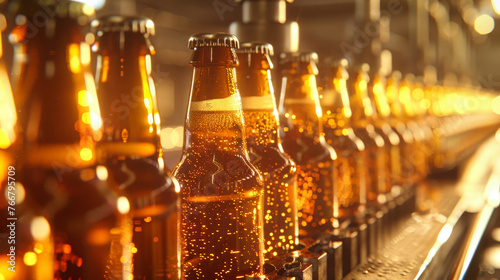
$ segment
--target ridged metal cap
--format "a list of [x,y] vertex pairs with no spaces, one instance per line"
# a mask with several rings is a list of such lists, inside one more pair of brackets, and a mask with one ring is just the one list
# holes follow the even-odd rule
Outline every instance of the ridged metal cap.
[[263,42],[248,42],[241,44],[241,45],[237,52],[240,53],[249,53],[262,54],[266,54],[273,57],[274,53],[273,47],[271,44]]
[[96,33],[100,31],[107,32],[118,32],[123,31],[134,32],[143,34],[148,37],[155,35],[155,26],[153,21],[147,18],[128,17],[122,16],[108,16],[92,21],[91,26],[93,32]]
[[194,35],[189,39],[188,44],[188,48],[192,49],[200,47],[218,47],[216,46],[222,47],[235,48],[239,48],[239,43],[237,37],[234,35],[226,33],[201,33]]
[[319,59],[317,53],[313,52],[298,52],[296,53],[283,53],[280,55],[280,59],[282,64],[292,62],[302,62],[307,63],[311,62],[318,63]]

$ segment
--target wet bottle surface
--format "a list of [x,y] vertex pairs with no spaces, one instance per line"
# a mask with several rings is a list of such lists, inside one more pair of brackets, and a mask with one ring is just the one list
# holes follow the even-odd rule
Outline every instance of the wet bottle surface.
[[368,156],[367,167],[368,176],[372,179],[367,182],[366,197],[367,205],[372,206],[376,206],[384,203],[390,196],[391,188],[391,184],[389,180],[390,167],[389,156],[389,139],[384,139],[384,132],[373,124],[374,109],[368,94],[368,86],[370,82],[369,71],[369,64],[363,64],[359,69],[353,69],[351,79],[348,83],[349,87],[349,92],[352,110],[352,123],[354,131],[362,140],[366,147]]
[[280,142],[278,114],[275,103],[273,87],[270,75],[270,71],[273,67],[269,56],[273,55],[272,45],[265,43],[244,43],[237,52],[240,64],[237,70],[237,76],[238,86],[242,99],[243,114],[245,123],[248,149],[251,162],[262,174],[265,191],[264,196],[264,235],[266,255],[266,259],[275,258],[284,259],[287,253],[295,249],[298,244],[298,228],[296,202],[296,165],[284,152]]
[[317,57],[316,53],[295,53],[282,55],[283,83],[279,110],[283,133],[282,142],[285,152],[292,157],[297,166],[297,206],[300,235],[315,238],[326,232],[333,230],[338,224],[338,203],[337,198],[338,178],[337,154],[333,148],[326,143],[323,134],[323,127],[321,121],[322,112],[319,106],[319,99],[316,84],[317,69],[316,65]]
[[418,107],[418,102],[414,96],[423,95],[423,91],[416,82],[413,74],[407,74],[401,82],[399,90],[399,99],[403,108],[402,115],[408,129],[413,133],[416,143],[417,150],[414,150],[411,157],[417,172],[418,180],[420,180],[426,177],[429,171],[428,162],[427,158],[432,148],[432,140],[433,134],[431,130],[418,119],[419,108]]
[[91,22],[98,39],[93,47],[98,53],[97,76],[97,91],[103,123],[103,137],[98,146],[100,153],[99,157],[98,176],[103,176],[118,200],[118,209],[122,215],[118,224],[112,231],[111,248],[107,264],[106,279],[179,279],[180,269],[178,265],[180,256],[179,233],[180,196],[178,183],[164,167],[160,138],[160,117],[158,112],[154,82],[151,77],[151,55],[155,53],[148,39],[154,34],[154,25],[152,20],[117,16],[111,16]]
[[391,117],[389,118],[391,125],[403,141],[402,150],[402,160],[401,171],[403,184],[406,186],[412,186],[417,180],[418,175],[417,171],[418,161],[415,160],[415,152],[418,151],[418,145],[414,135],[411,130],[407,128],[403,115],[404,113],[404,109],[399,99],[399,92],[401,80],[401,72],[395,71],[391,76],[387,78],[386,93],[385,91],[386,97],[385,99],[390,109],[390,113]]
[[198,34],[190,38],[189,47],[194,50],[190,63],[194,68],[193,80],[185,128],[185,142],[181,162],[175,167],[174,174],[180,184],[182,197],[181,236],[182,258],[182,279],[237,279],[249,275],[257,276],[261,274],[264,260],[263,249],[263,191],[262,178],[255,167],[250,162],[246,145],[240,96],[237,89],[235,67],[239,64],[235,51],[238,46],[238,41],[234,36],[222,33],[214,34]]
[[[110,237],[110,231],[116,222],[117,214],[116,209],[106,196],[95,170],[95,142],[100,139],[101,122],[94,81],[89,69],[90,57],[90,47],[84,43],[79,23],[86,22],[94,9],[81,3],[63,2],[55,6],[42,6],[55,13],[37,33],[27,33],[27,20],[32,20],[33,12],[23,19],[25,24],[16,28],[14,34],[17,38],[16,55],[24,55],[25,59],[17,62],[13,69],[23,69],[15,74],[15,101],[18,108],[22,142],[18,166],[22,169],[19,173],[19,180],[26,191],[26,200],[19,205],[18,243],[17,254],[24,257],[17,262],[20,279],[103,279]],[[40,2],[30,7],[36,7],[33,13],[42,8]]]
[[387,81],[385,77],[378,72],[373,75],[373,82],[369,88],[368,93],[370,99],[374,105],[374,116],[375,126],[379,128],[386,135],[386,139],[391,143],[389,152],[390,164],[390,174],[389,179],[392,187],[397,186],[403,186],[404,184],[402,170],[403,169],[402,165],[405,143],[403,137],[396,132],[391,125],[389,118],[391,114],[390,108],[386,98],[385,92]]
[[9,238],[16,231],[11,231],[11,227],[8,227],[10,217],[9,212],[16,203],[20,203],[22,196],[21,190],[16,191],[16,175],[15,154],[11,153],[17,139],[17,116],[9,75],[4,63],[3,54],[3,47],[1,36],[7,25],[6,17],[0,13],[0,110],[3,114],[0,114],[0,169],[4,170],[0,177],[0,192],[5,195],[0,196],[0,217],[3,221],[7,221],[6,225],[0,230],[0,244],[4,245],[0,248],[0,273],[6,280],[14,279],[17,275],[8,269],[12,267],[9,263],[12,254],[10,249]]
[[341,60],[333,70],[333,76],[322,92],[321,106],[323,111],[322,123],[324,124],[325,137],[327,142],[337,151],[338,155],[340,180],[338,192],[339,208],[339,217],[342,222],[347,222],[356,215],[362,212],[366,199],[366,186],[371,183],[371,177],[367,170],[368,157],[366,147],[362,140],[354,133],[351,122],[352,112],[347,85],[348,76],[346,60]]

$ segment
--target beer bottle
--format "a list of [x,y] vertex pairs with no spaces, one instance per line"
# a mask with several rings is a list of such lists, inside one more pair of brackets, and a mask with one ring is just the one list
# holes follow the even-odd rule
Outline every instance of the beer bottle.
[[403,140],[405,144],[403,148],[402,165],[402,175],[405,186],[412,186],[417,180],[417,161],[414,160],[415,151],[418,150],[417,144],[415,136],[407,126],[405,122],[403,105],[401,103],[399,97],[402,75],[400,71],[395,71],[387,78],[386,93],[386,99],[388,103],[392,117],[390,119],[392,127],[396,130]]
[[[98,172],[105,174],[110,188],[120,197],[126,198],[129,203],[129,209],[121,218],[120,224],[113,230],[107,277],[111,279],[129,279],[132,275],[134,279],[178,279],[180,271],[178,265],[180,251],[178,237],[180,197],[178,183],[164,166],[160,141],[160,118],[157,107],[155,86],[151,76],[151,56],[155,53],[149,39],[154,33],[154,25],[151,20],[130,17],[111,16],[91,22],[97,39],[93,49],[98,52],[96,84],[103,124],[103,137],[98,146],[100,153]],[[122,269],[123,259],[128,261],[128,271]]]
[[370,184],[371,178],[368,173],[366,164],[368,159],[365,145],[361,139],[354,133],[351,122],[352,112],[347,85],[347,81],[349,77],[347,70],[347,60],[341,59],[333,69],[333,76],[322,92],[321,106],[323,111],[323,116],[322,121],[325,128],[325,136],[326,140],[338,153],[341,181],[338,192],[339,208],[339,214],[343,221],[348,221],[356,215],[362,212],[366,199],[366,186]]
[[[9,210],[17,208],[14,205],[21,202],[23,198],[21,187],[16,188],[16,166],[12,152],[13,148],[17,139],[17,129],[16,131],[17,117],[16,108],[14,104],[12,91],[8,73],[3,60],[3,53],[1,37],[2,33],[5,29],[7,24],[5,16],[0,13],[0,110],[2,113],[0,115],[0,169],[2,172],[0,175],[0,191],[5,195],[0,196],[0,219],[8,222],[0,231],[0,243],[4,245],[0,250],[0,261],[2,264],[0,267],[0,273],[6,280],[15,279],[17,274],[9,270],[16,261],[15,249],[12,254],[11,246],[16,234],[15,227],[8,227],[13,217],[9,215]],[[10,241],[9,245],[9,237],[11,237]]]
[[[17,137],[16,132],[17,115],[12,93],[11,83],[10,82],[8,73],[3,60],[3,51],[2,38],[1,36],[7,25],[6,19],[4,15],[0,13],[0,109],[2,113],[0,116],[0,153],[10,147],[15,142]],[[5,174],[0,175],[0,176],[4,176]],[[3,167],[8,168],[5,166],[1,166]]]
[[239,63],[235,51],[239,44],[235,36],[223,33],[193,35],[189,40],[189,47],[194,50],[190,62],[194,69],[193,80],[185,127],[185,141],[181,160],[174,170],[174,174],[180,183],[182,198],[181,227],[182,279],[233,279],[242,278],[246,275],[259,276],[263,271],[263,194],[264,190],[260,172],[249,162],[240,96],[237,88],[235,68]]
[[[16,246],[18,279],[102,279],[105,274],[111,229],[115,226],[117,215],[116,202],[106,195],[107,191],[100,184],[94,165],[96,157],[95,144],[102,136],[100,130],[102,125],[93,77],[89,70],[90,58],[90,46],[84,42],[80,24],[87,24],[94,12],[91,7],[79,2],[60,1],[57,5],[51,6],[36,2],[29,5],[26,13],[15,33],[16,41],[16,56],[25,55],[24,60],[17,60],[14,69],[24,69],[16,79],[15,101],[17,106],[21,131],[22,149],[18,151],[19,179],[26,192],[26,200],[17,206],[19,216],[17,238],[22,241]],[[50,12],[46,23],[34,32],[31,28],[37,15]]]
[[361,138],[367,149],[368,159],[367,164],[368,175],[372,180],[367,183],[366,199],[368,205],[375,206],[385,203],[390,196],[391,186],[389,179],[389,170],[390,166],[389,159],[389,148],[390,142],[383,137],[384,133],[374,125],[374,109],[368,94],[368,88],[371,81],[369,73],[370,67],[368,64],[362,64],[360,68],[352,74],[352,80],[348,82],[350,92],[349,93],[352,110],[352,124],[354,132]]
[[406,120],[406,125],[412,132],[417,143],[417,148],[414,152],[412,158],[414,162],[419,179],[422,179],[427,176],[429,167],[428,164],[427,157],[430,153],[432,137],[433,137],[432,132],[428,130],[425,124],[418,119],[419,111],[419,102],[415,99],[420,97],[421,93],[423,96],[423,90],[418,85],[413,74],[407,74],[402,81],[399,92],[399,99],[403,107],[403,115]]
[[255,165],[262,175],[265,189],[264,198],[264,233],[266,258],[278,257],[284,259],[287,251],[294,250],[298,243],[298,229],[296,203],[296,167],[293,161],[284,153],[279,134],[279,124],[270,71],[273,67],[270,57],[273,53],[273,47],[269,43],[243,43],[237,52],[240,64],[237,70],[238,87],[242,98],[242,103],[247,139],[247,145],[251,162]]
[[387,101],[385,92],[386,92],[387,79],[379,70],[374,75],[372,85],[368,91],[369,98],[374,103],[374,114],[375,126],[380,128],[384,133],[391,144],[389,153],[390,161],[390,179],[392,190],[396,190],[398,185],[400,187],[404,185],[402,170],[402,159],[404,152],[405,142],[401,135],[392,127],[389,119],[391,115],[390,107]]
[[337,155],[334,149],[326,143],[323,133],[323,127],[320,120],[322,116],[316,83],[317,67],[317,53],[286,53],[281,56],[283,83],[279,109],[282,127],[282,143],[285,152],[292,157],[297,166],[297,186],[298,190],[297,205],[300,235],[315,238],[338,227],[338,220],[339,214],[337,196],[338,181]]

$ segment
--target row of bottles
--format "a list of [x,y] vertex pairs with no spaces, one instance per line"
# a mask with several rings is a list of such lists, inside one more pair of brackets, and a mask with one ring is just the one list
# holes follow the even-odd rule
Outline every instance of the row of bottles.
[[[165,166],[160,141],[161,125],[154,82],[151,76],[151,60],[155,52],[148,38],[155,34],[152,20],[119,16],[112,16],[92,21],[95,43],[89,47],[81,31],[82,25],[89,25],[94,10],[81,2],[63,2],[47,7],[55,11],[39,33],[28,35],[28,22],[37,12],[33,5],[24,3],[15,7],[18,25],[11,31],[15,54],[12,75],[12,92],[4,67],[0,64],[1,98],[6,114],[0,118],[0,167],[14,166],[17,171],[15,210],[16,226],[15,275],[3,263],[0,272],[5,279],[222,279],[265,278],[267,262],[278,269],[291,259],[300,258],[301,250],[318,240],[360,222],[425,178],[434,162],[440,140],[435,134],[453,117],[447,103],[460,97],[443,98],[446,94],[424,85],[411,75],[403,77],[396,70],[389,78],[367,64],[353,66],[343,59],[329,66],[325,85],[317,86],[318,56],[314,53],[284,53],[279,60],[283,81],[280,101],[277,107],[271,76],[273,49],[270,44],[257,42],[240,44],[235,36],[223,33],[193,35],[189,41],[193,78],[185,126],[184,148],[181,160],[171,173]],[[90,74],[91,49],[97,53],[96,79]],[[2,197],[2,218],[6,221],[8,197]],[[8,248],[2,246],[1,258],[7,257]],[[0,177],[4,189],[7,178]]]

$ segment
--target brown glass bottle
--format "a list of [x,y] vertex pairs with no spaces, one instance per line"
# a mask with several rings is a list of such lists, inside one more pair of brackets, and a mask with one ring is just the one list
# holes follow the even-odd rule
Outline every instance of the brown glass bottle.
[[347,221],[362,212],[366,199],[366,186],[371,184],[371,178],[367,171],[368,154],[364,142],[353,131],[351,122],[352,112],[347,85],[347,81],[349,77],[347,70],[347,60],[343,59],[333,68],[333,74],[325,88],[322,92],[321,106],[323,111],[322,124],[323,122],[326,141],[338,152],[338,155],[340,180],[338,189],[339,209],[339,216],[343,221]]
[[256,168],[249,162],[240,96],[237,89],[235,67],[239,64],[235,51],[238,46],[238,40],[232,35],[217,32],[216,34],[197,34],[190,38],[189,47],[194,50],[190,64],[195,67],[185,128],[185,142],[181,161],[176,167],[174,173],[180,184],[182,197],[181,234],[182,260],[182,279],[235,279],[242,278],[246,275],[261,275],[263,265],[263,189],[262,179]]
[[414,97],[416,92],[422,91],[422,89],[417,87],[416,86],[415,78],[413,74],[407,74],[401,82],[399,90],[399,99],[402,105],[403,109],[402,115],[408,129],[413,133],[416,143],[416,148],[411,155],[411,159],[414,163],[417,173],[418,179],[420,180],[426,177],[428,173],[429,167],[427,159],[427,155],[430,154],[430,146],[432,139],[432,131],[427,130],[423,123],[418,120],[418,104]]
[[366,197],[367,205],[372,206],[376,206],[385,203],[390,196],[391,186],[389,179],[389,147],[390,143],[383,137],[383,131],[373,125],[373,121],[374,109],[368,96],[368,86],[370,82],[369,69],[369,64],[362,64],[359,69],[353,69],[350,80],[348,82],[348,87],[352,112],[352,124],[354,132],[361,138],[366,147],[368,156],[367,167],[368,175],[371,179],[367,185],[366,192]]
[[283,83],[279,109],[282,128],[282,142],[284,150],[295,162],[297,166],[297,186],[298,190],[297,205],[300,235],[315,238],[326,232],[332,231],[338,224],[339,211],[337,198],[338,178],[337,154],[333,148],[327,144],[323,135],[323,127],[321,121],[322,112],[321,112],[316,84],[316,76],[318,72],[316,65],[317,53],[289,53],[282,55],[281,60],[283,72]]
[[[82,3],[64,1],[55,6],[44,6],[40,3],[33,3],[20,30],[25,32],[18,33],[16,51],[24,51],[25,59],[14,69],[24,69],[16,79],[15,101],[18,109],[22,146],[18,160],[20,182],[26,190],[26,200],[18,205],[19,219],[17,238],[22,241],[17,248],[18,259],[17,268],[23,275],[20,279],[103,279],[106,268],[106,259],[109,249],[110,231],[116,223],[117,211],[97,176],[94,166],[96,156],[94,143],[100,139],[101,121],[94,81],[89,69],[90,57],[90,47],[85,43],[80,24],[88,23],[92,8]],[[27,28],[36,14],[48,10],[54,13],[36,33],[28,33]]]
[[18,275],[8,269],[12,267],[9,263],[12,254],[10,248],[12,244],[12,237],[9,245],[9,237],[15,236],[15,231],[11,231],[11,227],[8,227],[10,221],[13,217],[9,215],[9,210],[15,209],[15,204],[22,202],[22,196],[21,189],[16,187],[16,173],[15,154],[12,153],[12,148],[17,138],[16,123],[17,125],[17,115],[15,106],[8,72],[5,66],[3,56],[2,33],[5,29],[7,24],[5,16],[0,13],[0,113],[0,151],[0,170],[2,170],[2,174],[0,174],[0,192],[5,195],[0,196],[0,219],[6,222],[5,226],[0,230],[0,244],[3,244],[0,249],[0,261],[2,264],[0,267],[0,274],[7,280],[15,279]]
[[387,78],[386,93],[386,99],[390,109],[391,115],[389,119],[393,128],[400,136],[404,141],[402,156],[402,174],[404,186],[412,186],[417,180],[418,175],[417,170],[418,163],[414,159],[414,153],[419,149],[416,141],[415,136],[405,123],[404,108],[399,99],[399,92],[401,80],[401,74],[399,71],[395,71]]
[[279,121],[274,96],[274,92],[270,72],[273,67],[270,57],[273,53],[272,45],[265,43],[244,43],[237,52],[240,64],[237,70],[238,87],[242,98],[242,103],[247,139],[247,145],[251,162],[262,174],[265,191],[264,196],[264,235],[266,258],[276,257],[284,259],[288,251],[293,251],[298,244],[298,228],[296,202],[297,191],[296,186],[296,167],[294,162],[284,153],[279,134]]
[[[103,138],[98,147],[101,154],[99,171],[106,173],[109,186],[118,196],[127,198],[131,208],[121,218],[120,224],[114,230],[106,278],[133,279],[179,279],[180,270],[178,263],[180,258],[179,235],[180,196],[178,183],[164,167],[160,142],[160,117],[158,112],[154,82],[151,77],[151,55],[155,53],[148,39],[154,34],[154,25],[152,20],[117,16],[111,16],[91,22],[98,39],[93,48],[98,52],[97,75],[96,85],[103,122]],[[129,261],[129,271],[123,269],[121,257]]]
[[373,82],[368,91],[369,98],[374,103],[374,125],[380,129],[386,135],[388,140],[391,144],[389,153],[390,163],[390,173],[389,177],[392,187],[397,186],[403,186],[404,184],[402,172],[402,164],[403,148],[405,145],[404,139],[393,129],[389,120],[391,114],[390,107],[387,102],[385,92],[387,83],[387,79],[378,70],[373,77]]

